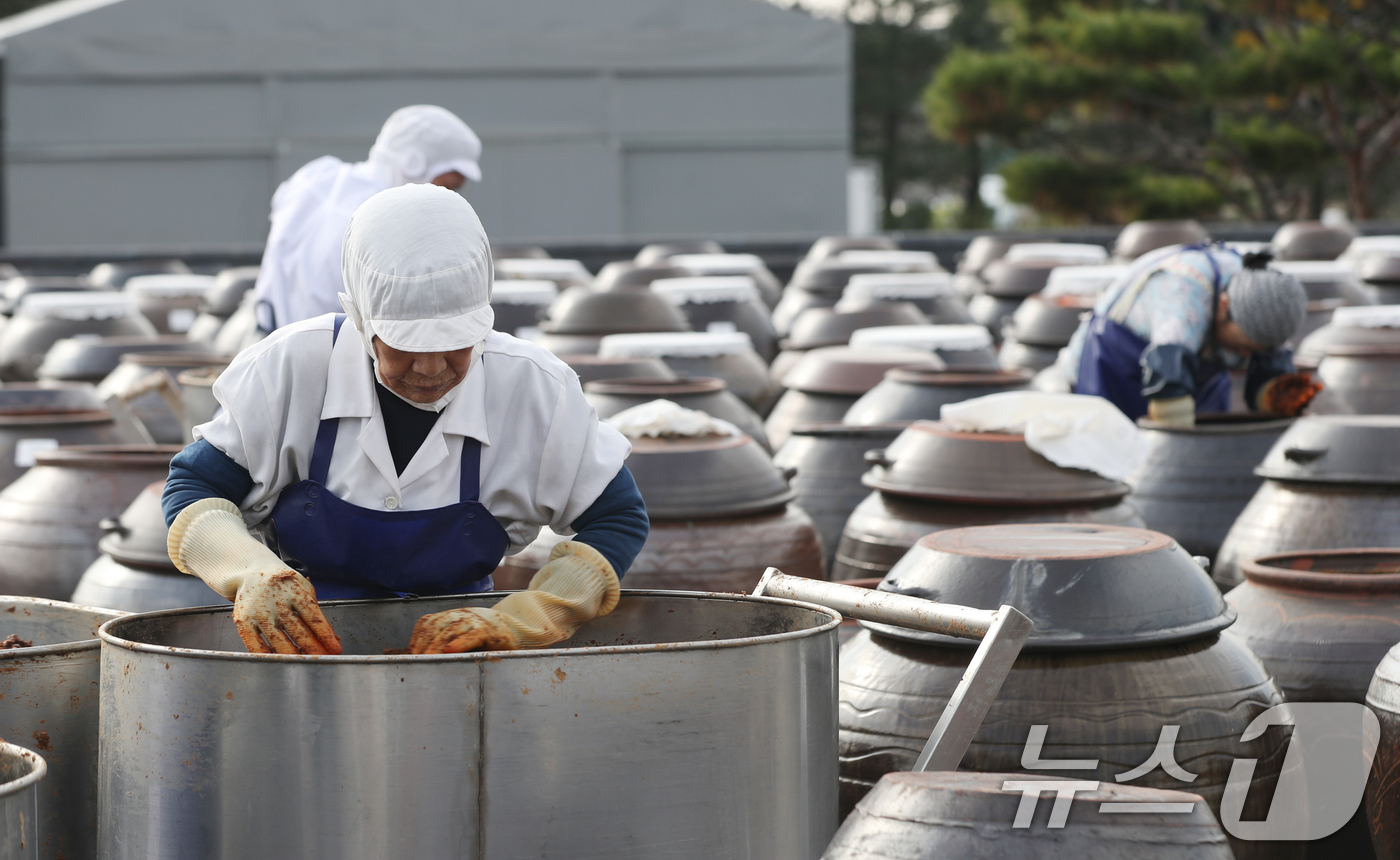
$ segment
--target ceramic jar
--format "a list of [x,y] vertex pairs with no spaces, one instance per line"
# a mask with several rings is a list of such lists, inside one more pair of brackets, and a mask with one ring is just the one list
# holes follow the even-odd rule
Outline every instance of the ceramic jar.
[[1223,588],[1232,588],[1242,582],[1241,565],[1260,557],[1295,551],[1363,547],[1400,547],[1400,464],[1392,454],[1400,447],[1400,416],[1365,416],[1302,416],[1274,443],[1255,473],[1265,480],[1232,525],[1212,566],[1212,575]]
[[867,452],[866,459],[872,466],[861,482],[874,491],[854,509],[845,526],[832,570],[832,579],[844,580],[883,576],[923,536],[946,529],[1006,523],[1098,523],[1139,526],[1143,523],[1135,509],[1125,501],[1129,486],[1084,470],[1060,468],[1029,449],[1021,435],[957,432],[931,421],[914,421],[886,450]]
[[77,446],[54,449],[37,454],[35,466],[0,493],[0,591],[9,594],[67,600],[85,569],[98,557],[99,522],[118,515],[147,485],[166,476],[171,458],[182,449],[178,446]]
[[1140,421],[1141,431],[1149,446],[1146,460],[1126,481],[1134,488],[1131,499],[1149,528],[1171,535],[1191,554],[1215,559],[1232,524],[1264,481],[1253,471],[1293,420],[1246,414],[1221,415],[1198,415],[1194,427],[1178,428]]
[[921,351],[873,348],[863,349],[835,346],[808,351],[781,380],[785,390],[767,417],[765,429],[772,444],[777,448],[783,445],[795,425],[819,422],[839,422],[854,403],[877,384],[891,369],[905,365],[928,363],[930,357]]
[[[1238,740],[1255,717],[1284,701],[1262,663],[1236,638],[1219,635],[1236,617],[1203,570],[1169,537],[1145,530],[1082,524],[1028,524],[952,530],[926,536],[889,573],[879,588],[987,610],[1009,603],[1028,615],[1035,625],[964,758],[960,769],[1002,773],[1020,769],[1032,726],[1046,726],[1039,760],[1089,759],[1092,767],[1036,769],[1037,777],[1097,780],[1108,783],[1151,759],[1166,726],[1178,727],[1172,754],[1196,779],[1184,783],[1159,766],[1127,782],[1152,789],[1189,790],[1203,797],[1217,817],[1234,758],[1255,758],[1257,763],[1242,817],[1263,817],[1289,741],[1282,734],[1266,733],[1249,743]],[[866,629],[841,648],[839,694],[842,808],[850,809],[886,772],[909,769],[966,668],[975,643],[863,621]],[[1237,858],[1301,856],[1301,845],[1230,840]]]

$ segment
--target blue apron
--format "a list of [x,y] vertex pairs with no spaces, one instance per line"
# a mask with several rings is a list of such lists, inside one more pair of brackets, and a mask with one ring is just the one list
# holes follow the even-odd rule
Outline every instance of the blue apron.
[[[328,490],[326,484],[340,418],[320,421],[307,478],[284,489],[271,515],[275,552],[312,582],[319,600],[453,594],[492,590],[491,576],[510,544],[506,531],[478,500],[481,442],[464,437],[461,455],[459,503],[424,511],[383,511],[364,508],[342,500]],[[333,339],[338,336],[344,315],[337,315]]]
[[[1148,401],[1142,394],[1143,374],[1141,359],[1150,343],[1123,324],[1127,313],[1148,279],[1159,270],[1153,269],[1141,274],[1137,280],[1128,286],[1103,314],[1095,313],[1090,322],[1082,353],[1075,393],[1101,396],[1113,403],[1128,417],[1135,420],[1148,414]],[[1231,388],[1230,375],[1222,363],[1202,361],[1200,375],[1196,380],[1195,401],[1199,413],[1229,412]],[[1213,258],[1208,255],[1213,271],[1213,309],[1217,305],[1220,288],[1220,274]],[[1207,250],[1206,246],[1196,245],[1182,250]]]

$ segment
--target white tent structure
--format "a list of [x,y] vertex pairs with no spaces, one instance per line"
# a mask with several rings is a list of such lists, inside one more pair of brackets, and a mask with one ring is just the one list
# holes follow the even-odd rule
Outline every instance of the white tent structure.
[[389,112],[406,104],[435,102],[461,115],[484,140],[483,183],[465,189],[494,239],[505,241],[624,241],[691,236],[796,236],[844,229],[849,151],[849,36],[843,25],[753,0],[246,0],[218,4],[186,0],[61,0],[0,22],[3,51],[3,240],[11,250],[144,247],[259,248],[266,235],[269,200],[277,184],[305,162],[324,154],[360,161]]

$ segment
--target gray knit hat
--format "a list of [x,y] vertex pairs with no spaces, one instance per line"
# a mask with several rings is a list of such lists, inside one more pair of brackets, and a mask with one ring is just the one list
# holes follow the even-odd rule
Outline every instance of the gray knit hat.
[[1244,267],[1231,278],[1226,288],[1230,315],[1248,338],[1265,349],[1274,349],[1280,346],[1297,332],[1305,319],[1307,308],[1307,295],[1301,283],[1291,275],[1266,268],[1270,258],[1267,253],[1255,254],[1246,254]]

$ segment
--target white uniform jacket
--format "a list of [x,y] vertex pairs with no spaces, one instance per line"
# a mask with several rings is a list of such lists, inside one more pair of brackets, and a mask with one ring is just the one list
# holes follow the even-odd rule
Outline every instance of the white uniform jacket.
[[269,517],[282,489],[306,478],[319,423],[324,418],[342,418],[326,484],[342,500],[373,510],[425,510],[458,503],[462,442],[466,436],[481,441],[480,500],[510,535],[512,554],[527,546],[543,525],[562,532],[600,496],[631,451],[626,437],[599,421],[571,368],[540,347],[493,331],[479,348],[483,352],[401,476],[396,474],[372,377],[372,362],[352,324],[347,320],[332,348],[333,315],[326,315],[286,327],[239,354],[218,379],[213,390],[223,409],[212,422],[195,427],[194,435],[211,443],[249,471],[255,486],[240,505],[249,526]]

